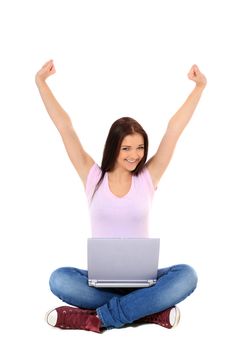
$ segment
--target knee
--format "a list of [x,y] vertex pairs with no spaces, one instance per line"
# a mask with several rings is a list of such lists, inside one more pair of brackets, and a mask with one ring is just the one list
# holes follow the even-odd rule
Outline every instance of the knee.
[[186,285],[190,291],[190,293],[194,291],[196,289],[198,280],[197,274],[193,267],[192,267],[189,265],[185,264],[181,264],[180,266],[181,272],[182,270],[184,280]]
[[60,291],[64,288],[65,282],[69,273],[70,268],[68,267],[61,267],[52,272],[52,273],[49,280],[49,285],[52,292],[56,295],[58,295]]

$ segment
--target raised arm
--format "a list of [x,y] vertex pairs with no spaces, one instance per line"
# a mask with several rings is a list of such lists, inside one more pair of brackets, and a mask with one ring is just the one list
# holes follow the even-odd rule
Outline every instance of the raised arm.
[[193,65],[190,70],[188,74],[188,78],[196,83],[195,87],[184,103],[171,119],[170,119],[165,133],[162,139],[157,151],[153,157],[148,161],[146,165],[150,173],[155,187],[156,187],[167,167],[170,161],[177,142],[181,134],[186,126],[190,120],[197,106],[203,91],[205,87],[207,82],[205,77],[200,71],[197,65]]
[[46,79],[50,76],[55,73],[55,68],[52,59],[44,64],[42,68],[38,71],[35,77],[36,84],[38,88],[41,97],[46,109],[50,117],[57,128],[62,138],[65,147],[69,157],[71,161],[79,175],[84,185],[85,186],[88,173],[91,167],[94,163],[94,160],[87,154],[83,148],[79,139],[74,129],[70,118],[60,105],[54,96],[51,90],[47,84]]

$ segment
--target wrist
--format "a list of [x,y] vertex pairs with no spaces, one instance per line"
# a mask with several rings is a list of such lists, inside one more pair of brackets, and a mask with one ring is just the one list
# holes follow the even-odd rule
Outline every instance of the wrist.
[[202,82],[200,83],[196,83],[196,85],[195,89],[196,89],[201,91],[205,89],[207,83],[206,82]]
[[35,78],[36,85],[39,87],[42,87],[43,85],[47,85],[46,84],[45,80],[40,77],[36,75]]

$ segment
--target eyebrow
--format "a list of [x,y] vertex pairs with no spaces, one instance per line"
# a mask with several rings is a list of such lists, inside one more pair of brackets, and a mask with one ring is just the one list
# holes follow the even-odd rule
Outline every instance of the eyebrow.
[[[131,147],[133,146],[123,145],[120,147]],[[140,146],[144,146],[144,144],[139,144],[141,145],[137,145]]]

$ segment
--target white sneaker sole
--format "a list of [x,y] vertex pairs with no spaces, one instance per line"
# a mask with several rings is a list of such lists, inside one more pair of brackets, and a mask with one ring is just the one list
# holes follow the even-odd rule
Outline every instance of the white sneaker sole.
[[46,323],[53,327],[55,327],[57,322],[58,315],[56,309],[53,309],[51,310],[46,313],[44,319],[45,317],[45,321],[48,322]]
[[170,321],[170,322],[172,326],[172,328],[174,328],[179,324],[180,318],[180,311],[178,307],[176,306],[172,309],[175,311],[172,311],[176,314],[174,315],[173,316],[173,322]]

